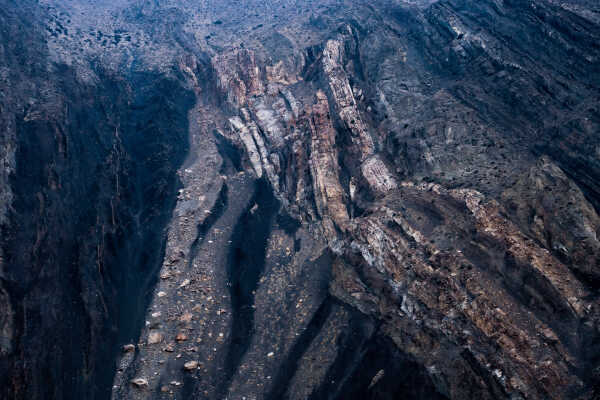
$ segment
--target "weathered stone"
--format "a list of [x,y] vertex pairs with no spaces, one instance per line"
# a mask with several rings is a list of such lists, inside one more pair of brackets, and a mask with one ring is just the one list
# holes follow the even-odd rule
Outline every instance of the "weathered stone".
[[163,334],[160,332],[153,331],[149,333],[147,341],[149,345],[157,344],[163,341]]
[[149,384],[147,379],[143,378],[136,378],[130,381],[136,387],[140,388],[144,388],[148,387]]
[[134,352],[135,350],[135,345],[133,344],[126,344],[128,345],[124,345],[122,349],[123,352],[126,353]]
[[180,342],[187,341],[188,339],[188,335],[182,332],[179,332],[176,336],[176,341]]
[[184,364],[184,369],[188,371],[190,371],[194,370],[198,368],[198,362],[196,361],[189,361]]

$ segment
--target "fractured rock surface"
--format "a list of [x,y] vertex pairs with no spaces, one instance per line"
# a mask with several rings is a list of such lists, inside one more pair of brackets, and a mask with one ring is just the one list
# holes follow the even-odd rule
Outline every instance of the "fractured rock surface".
[[176,1],[0,0],[0,139],[3,168],[0,172],[0,398],[13,399],[594,399],[600,397],[600,138],[600,23],[598,6],[588,0],[462,0]]

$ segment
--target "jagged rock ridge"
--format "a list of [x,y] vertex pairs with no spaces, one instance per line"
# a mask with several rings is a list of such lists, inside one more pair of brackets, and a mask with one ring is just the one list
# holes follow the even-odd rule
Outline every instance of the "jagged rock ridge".
[[388,399],[395,398],[436,399],[592,399],[600,395],[599,302],[599,148],[600,29],[597,6],[586,1],[506,0],[257,2],[135,1],[24,1],[19,4],[5,0],[0,10],[0,118],[4,168],[0,176],[2,263],[0,267],[0,367],[3,399],[106,398]]

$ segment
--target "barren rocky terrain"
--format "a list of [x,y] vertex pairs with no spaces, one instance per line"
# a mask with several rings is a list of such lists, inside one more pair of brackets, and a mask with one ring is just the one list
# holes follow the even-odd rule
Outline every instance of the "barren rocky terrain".
[[594,0],[101,0],[0,0],[0,399],[64,399],[344,399],[599,399],[600,393],[600,6]]

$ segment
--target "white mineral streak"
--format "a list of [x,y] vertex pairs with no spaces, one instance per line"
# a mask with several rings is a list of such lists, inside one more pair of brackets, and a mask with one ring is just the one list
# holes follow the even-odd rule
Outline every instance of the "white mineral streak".
[[379,157],[375,155],[375,147],[373,139],[369,133],[358,108],[355,93],[361,96],[363,92],[357,87],[355,92],[351,87],[346,73],[343,67],[344,52],[343,43],[339,40],[329,40],[326,44],[323,54],[323,69],[328,79],[329,86],[340,118],[351,133],[353,144],[357,146],[363,175],[373,190],[384,193],[398,186],[387,167]]
[[343,68],[342,61],[344,56],[343,51],[343,43],[338,40],[329,40],[326,44],[323,54],[323,68],[325,73],[328,78],[330,88],[337,107],[339,116],[346,126],[352,133],[352,141],[359,146],[361,153],[361,161],[363,161],[372,154],[374,153],[374,145],[373,140],[360,116],[355,98],[347,76]]
[[310,124],[311,136],[311,157],[309,162],[313,179],[313,188],[317,210],[322,217],[329,215],[339,228],[346,227],[349,217],[343,199],[345,195],[340,183],[337,159],[338,154],[335,145],[335,130],[332,125],[329,117],[329,105],[325,94],[321,90],[317,94],[317,102],[313,107],[313,116]]
[[234,131],[236,131],[245,147],[247,154],[255,172],[258,177],[262,177],[263,173],[260,157],[257,147],[251,134],[246,126],[238,116],[231,118],[230,117],[229,121]]
[[363,175],[371,187],[376,190],[383,193],[398,187],[397,183],[380,157],[376,155],[368,159],[362,164],[361,168]]

